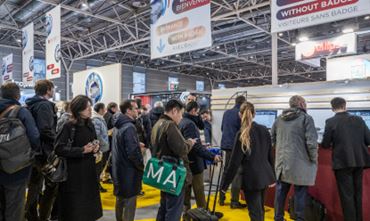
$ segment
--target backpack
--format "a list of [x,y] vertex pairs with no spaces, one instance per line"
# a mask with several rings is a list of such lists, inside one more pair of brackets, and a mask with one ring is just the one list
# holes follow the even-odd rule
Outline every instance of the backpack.
[[14,105],[9,107],[4,111],[0,115],[0,170],[1,170],[9,174],[12,174],[19,171],[24,168],[31,165],[33,161],[33,154],[29,140],[26,133],[26,129],[20,119],[17,119],[18,113],[21,108],[19,105]]

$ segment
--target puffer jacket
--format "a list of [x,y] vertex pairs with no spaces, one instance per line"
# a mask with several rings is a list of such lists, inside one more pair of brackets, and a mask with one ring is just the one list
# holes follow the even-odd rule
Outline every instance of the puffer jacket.
[[313,118],[303,110],[298,108],[284,110],[274,123],[271,133],[272,133],[272,142],[276,149],[275,168],[276,178],[284,182],[296,185],[309,186],[314,185],[317,171],[318,151],[317,139],[318,137]]
[[104,117],[93,111],[92,116],[92,121],[94,125],[98,140],[100,141],[100,149],[102,152],[106,152],[109,151],[109,142],[107,125],[105,120]]

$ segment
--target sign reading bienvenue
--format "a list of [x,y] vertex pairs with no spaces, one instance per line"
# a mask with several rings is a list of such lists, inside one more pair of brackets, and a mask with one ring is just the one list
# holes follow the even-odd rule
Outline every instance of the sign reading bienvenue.
[[211,27],[210,0],[151,0],[151,58],[153,59],[181,53],[208,47],[212,46]]
[[271,0],[271,32],[280,32],[295,29],[341,20],[368,14],[370,13],[370,0],[295,0]]

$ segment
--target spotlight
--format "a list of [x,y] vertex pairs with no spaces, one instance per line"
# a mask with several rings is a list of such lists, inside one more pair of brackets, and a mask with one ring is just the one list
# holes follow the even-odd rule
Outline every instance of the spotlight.
[[285,34],[282,33],[277,34],[281,37]]
[[300,43],[301,42],[307,41],[310,39],[306,36],[302,36],[300,37],[299,38]]

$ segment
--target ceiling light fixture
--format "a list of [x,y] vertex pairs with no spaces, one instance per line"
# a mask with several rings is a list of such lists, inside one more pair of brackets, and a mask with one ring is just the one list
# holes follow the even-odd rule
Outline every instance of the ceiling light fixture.
[[300,43],[301,42],[307,41],[310,39],[306,36],[302,36],[300,37],[299,38]]
[[291,43],[291,46],[296,46],[298,44],[294,43]]
[[21,39],[17,39],[15,40],[19,43],[21,43]]
[[366,16],[363,18],[366,20],[370,20],[370,15]]
[[346,34],[346,33],[350,33],[354,32],[354,29],[352,28],[346,28],[341,31]]
[[285,34],[282,33],[277,34],[281,37]]

